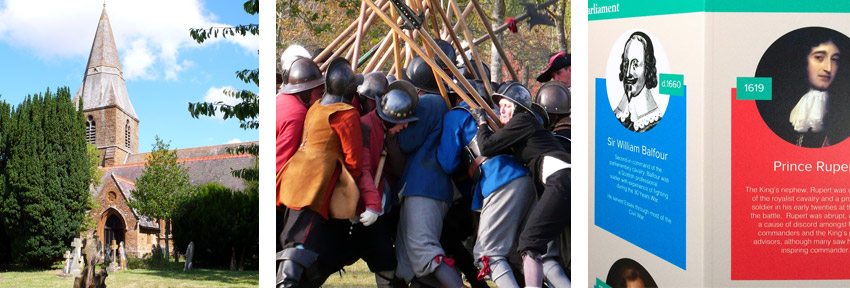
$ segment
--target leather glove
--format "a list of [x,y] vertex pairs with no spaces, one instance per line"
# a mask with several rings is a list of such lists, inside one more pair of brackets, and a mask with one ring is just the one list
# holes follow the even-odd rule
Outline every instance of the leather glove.
[[368,226],[376,222],[377,219],[379,215],[377,213],[367,209],[367,210],[363,212],[360,216],[359,222],[361,222],[364,226]]
[[487,124],[487,120],[488,118],[486,112],[481,108],[476,108],[471,110],[471,113],[474,119],[475,119],[478,126],[485,125]]

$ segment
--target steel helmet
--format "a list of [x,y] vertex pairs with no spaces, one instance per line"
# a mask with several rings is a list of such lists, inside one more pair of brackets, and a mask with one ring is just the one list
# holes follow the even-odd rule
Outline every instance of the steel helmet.
[[[304,47],[297,45],[290,45],[287,49],[282,52],[280,60],[281,62],[281,71],[282,75],[286,75],[292,64],[294,60],[302,57],[305,58],[312,58],[309,53]],[[287,84],[287,80],[285,76],[283,80],[283,85]]]
[[379,72],[371,72],[362,77],[364,77],[363,83],[357,87],[357,92],[362,96],[377,101],[377,97],[382,96],[385,92],[389,83],[388,82],[387,77],[385,77],[383,73]]
[[552,81],[545,84],[538,90],[535,102],[538,103],[545,108],[546,112],[554,114],[567,114],[571,113],[571,96],[569,88],[563,83],[555,81]]
[[[447,57],[448,60],[453,61],[456,59],[456,54],[453,46],[448,42],[444,40],[440,39],[434,39],[437,45],[440,49]],[[446,63],[443,63],[440,57],[435,54],[433,54],[437,64],[443,69],[449,69]],[[454,63],[450,63],[449,65],[454,65]]]
[[293,61],[288,70],[285,70],[282,78],[286,85],[281,88],[280,93],[293,94],[315,88],[325,83],[325,81],[319,68],[310,58],[298,57]]
[[378,98],[376,111],[379,117],[384,120],[393,123],[404,123],[418,120],[414,113],[418,102],[418,94],[415,87],[407,81],[403,80],[396,80],[387,87],[387,92],[382,96]]
[[507,99],[511,101],[516,105],[523,108],[527,111],[532,112],[531,107],[532,101],[530,91],[524,86],[517,82],[510,82],[501,86],[499,90],[492,96],[494,104],[499,105],[499,101],[503,98]]
[[405,74],[412,85],[416,88],[434,94],[438,94],[440,93],[434,73],[430,65],[421,57],[417,56],[410,61]]
[[329,96],[350,99],[357,86],[357,78],[351,67],[351,65],[345,58],[337,57],[330,62],[325,75],[325,92],[323,97],[327,97]]

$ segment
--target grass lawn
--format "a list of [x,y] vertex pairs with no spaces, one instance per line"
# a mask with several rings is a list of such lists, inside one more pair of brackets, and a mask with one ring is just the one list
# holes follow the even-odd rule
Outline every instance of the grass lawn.
[[[141,269],[132,269],[109,274],[106,281],[107,287],[142,287],[146,288],[157,287],[257,287],[259,284],[258,271],[234,271],[203,269],[194,269],[187,273],[183,273],[181,269],[165,269],[161,270]],[[13,272],[0,272],[0,287],[56,287],[67,288],[73,286],[73,278],[67,278],[59,277],[61,270],[43,270],[39,271]]]
[[[325,288],[358,288],[375,287],[375,275],[369,270],[367,264],[362,260],[360,260],[352,265],[345,267],[345,271],[341,277],[339,273],[330,276],[322,287]],[[488,280],[488,285],[491,287],[497,287],[494,283]],[[465,282],[464,284],[468,286],[470,284]]]

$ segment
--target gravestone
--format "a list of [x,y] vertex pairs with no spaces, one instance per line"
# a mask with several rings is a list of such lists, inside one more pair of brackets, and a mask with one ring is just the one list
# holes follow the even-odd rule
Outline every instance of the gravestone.
[[115,272],[119,270],[118,258],[116,257],[117,251],[119,246],[117,245],[115,240],[112,240],[112,244],[109,246],[111,255],[110,262],[110,263],[107,269],[110,272]]
[[81,254],[82,244],[82,240],[79,238],[74,238],[72,245],[74,249],[70,263],[70,274],[76,277],[80,276],[82,270],[84,265],[83,258]]
[[64,260],[65,259],[62,272],[59,276],[66,277],[70,275],[70,268],[72,260],[71,258],[72,258],[71,254],[69,250],[66,250],[63,256]]
[[127,260],[124,246],[124,242],[122,240],[119,245],[119,256],[118,256],[120,260],[120,267],[123,271],[123,269],[127,269]]
[[190,270],[192,265],[192,261],[194,252],[194,246],[193,242],[190,242],[187,248],[186,253],[186,262],[185,260],[183,271],[185,272]]
[[107,271],[102,269],[96,273],[95,272],[97,266],[103,259],[102,252],[103,252],[101,244],[97,235],[93,239],[89,237],[86,241],[86,265],[80,276],[75,278],[74,284],[74,288],[88,288],[92,287],[97,288],[106,288],[105,281],[108,276]]

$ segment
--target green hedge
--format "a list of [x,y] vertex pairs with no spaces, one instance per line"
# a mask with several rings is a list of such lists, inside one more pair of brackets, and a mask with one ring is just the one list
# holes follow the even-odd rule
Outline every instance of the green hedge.
[[188,244],[194,241],[194,250],[193,267],[229,268],[234,250],[241,266],[246,264],[250,268],[255,268],[258,251],[258,207],[259,203],[256,189],[250,189],[244,192],[235,191],[214,182],[198,186],[197,191],[186,201],[182,203],[176,212],[172,222],[174,227],[173,232],[175,246],[180,253],[185,255]]

